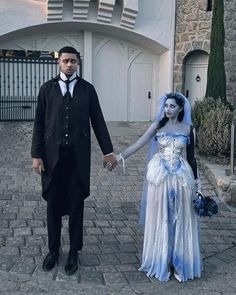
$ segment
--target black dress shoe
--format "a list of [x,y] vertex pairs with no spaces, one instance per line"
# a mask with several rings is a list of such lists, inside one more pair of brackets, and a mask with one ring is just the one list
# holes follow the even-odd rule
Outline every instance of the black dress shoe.
[[71,251],[70,249],[68,256],[67,262],[65,266],[65,273],[68,275],[73,275],[76,271],[78,268],[78,255],[77,251]]
[[43,270],[46,271],[50,271],[53,267],[54,269],[55,264],[58,263],[59,252],[49,252],[46,256],[43,262]]

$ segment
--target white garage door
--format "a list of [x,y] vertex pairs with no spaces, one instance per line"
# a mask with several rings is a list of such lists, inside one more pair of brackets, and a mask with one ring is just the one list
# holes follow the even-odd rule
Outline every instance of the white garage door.
[[94,54],[93,71],[93,82],[98,94],[101,106],[104,114],[105,120],[110,121],[127,121],[127,95],[125,95],[124,86],[125,79],[124,74],[124,68],[123,59],[120,51],[118,47],[112,42],[108,41]]
[[151,109],[154,104],[154,98],[153,88],[155,88],[153,80],[155,70],[157,67],[156,63],[158,59],[156,56],[151,54],[144,49],[133,46],[131,48],[130,44],[117,40],[106,38],[95,38],[93,45],[93,83],[98,93],[101,106],[106,120],[109,121],[149,121],[151,118]]
[[130,74],[130,104],[129,117],[129,121],[149,121],[151,118],[151,112],[152,90],[152,78],[153,68],[152,64],[144,63],[133,63],[131,67]]

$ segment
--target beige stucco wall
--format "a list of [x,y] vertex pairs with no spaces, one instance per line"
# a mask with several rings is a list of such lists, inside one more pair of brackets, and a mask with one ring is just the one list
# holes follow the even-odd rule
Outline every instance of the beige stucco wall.
[[[127,28],[121,25],[122,17],[122,10],[121,3],[130,3],[130,0],[125,2],[119,1],[114,2],[114,8],[110,23],[103,22],[99,17],[100,12],[94,0],[85,1],[89,3],[89,10],[86,19],[77,19],[73,18],[72,5],[68,7],[65,5],[62,9],[62,16],[61,20],[56,19],[55,21],[48,19],[47,0],[0,0],[0,40],[1,42],[1,37],[12,32],[22,30],[26,28],[31,28],[35,31],[34,27],[47,24],[53,24],[58,23],[62,24],[62,29],[71,21],[75,27],[77,31],[86,29],[91,30],[95,29],[99,32],[111,33],[121,37],[130,32],[136,33],[138,37],[136,39],[137,43],[141,36],[145,36],[148,39],[162,46],[167,50],[170,49],[173,36],[173,12],[175,8],[175,0],[158,0],[138,1],[137,11],[137,15],[134,19],[135,24],[133,29]],[[44,26],[43,30],[39,33],[47,32],[47,27]],[[65,2],[65,1],[61,3],[69,3],[69,1]],[[128,36],[127,39],[132,38]]]

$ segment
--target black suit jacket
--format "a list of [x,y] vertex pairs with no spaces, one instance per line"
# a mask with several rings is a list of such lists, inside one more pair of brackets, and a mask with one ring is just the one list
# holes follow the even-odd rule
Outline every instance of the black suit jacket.
[[[76,163],[78,178],[82,186],[84,193],[84,198],[88,196],[90,192],[90,173],[91,151],[91,137],[90,122],[91,124],[103,154],[108,154],[112,152],[113,148],[95,89],[90,83],[78,77],[78,80],[74,87],[72,109],[72,122],[74,147],[76,158]],[[45,166],[45,170],[42,174],[42,187],[43,197],[47,200],[47,190],[52,178],[52,174],[59,157],[59,149],[62,139],[62,118],[63,98],[60,87],[58,82],[59,76],[48,81],[41,86],[38,97],[34,125],[31,152],[32,158],[42,158]]]

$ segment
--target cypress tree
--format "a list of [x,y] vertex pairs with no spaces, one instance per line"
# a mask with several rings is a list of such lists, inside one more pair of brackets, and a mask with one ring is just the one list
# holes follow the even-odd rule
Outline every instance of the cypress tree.
[[214,0],[213,7],[213,11],[211,31],[210,44],[210,51],[208,67],[207,80],[206,97],[212,97],[216,99],[220,97],[226,100],[226,83],[224,61],[224,42],[225,38],[224,25],[224,7],[223,0]]

